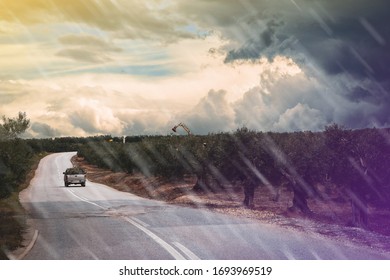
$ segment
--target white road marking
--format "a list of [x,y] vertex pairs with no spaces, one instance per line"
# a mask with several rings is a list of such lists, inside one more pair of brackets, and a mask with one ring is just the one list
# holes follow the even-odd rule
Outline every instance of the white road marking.
[[[123,217],[124,220],[135,226],[139,229],[145,233],[150,237],[157,243],[162,247],[171,255],[177,260],[184,260],[187,259],[174,248],[169,244],[152,232],[145,227],[148,226],[148,225],[139,220],[135,218],[131,219],[132,218]],[[100,208],[104,210],[108,210],[108,208],[103,207],[96,203],[92,202],[85,198],[74,193],[74,191],[67,189],[68,192],[77,198],[87,203],[91,204]]]
[[105,207],[101,206],[98,204],[88,200],[88,199],[82,197],[74,193],[75,192],[69,189],[67,189],[67,191],[77,198],[87,203],[91,204],[100,208],[104,210],[109,210]]
[[177,260],[185,260],[185,257],[182,255],[174,248],[155,234],[140,224],[129,218],[125,217],[124,218],[125,220],[131,224],[135,226],[145,233],[150,237],[157,243],[162,247]]
[[13,255],[12,253],[6,252],[5,252],[7,256],[10,260],[20,260],[24,258],[31,250],[35,244],[36,241],[38,237],[39,231],[35,229],[33,237],[29,244],[22,253],[18,256]]
[[199,260],[201,259],[197,256],[191,251],[183,245],[181,243],[177,242],[173,242],[174,245],[179,249],[191,260]]
[[132,221],[133,220],[145,227],[149,227],[150,226],[146,223],[138,219],[139,218],[132,217]]

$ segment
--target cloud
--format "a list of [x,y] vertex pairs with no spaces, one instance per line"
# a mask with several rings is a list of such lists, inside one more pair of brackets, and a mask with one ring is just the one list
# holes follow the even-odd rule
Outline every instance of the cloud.
[[[338,96],[327,96],[322,93],[326,89],[326,85],[321,84],[318,80],[308,76],[290,59],[283,57],[276,57],[273,62],[263,62],[264,66],[259,76],[260,77],[258,85],[247,91],[243,95],[241,99],[239,99],[232,105],[235,112],[235,123],[237,127],[245,126],[249,128],[265,131],[274,130],[282,131],[290,129],[283,125],[286,123],[285,118],[294,114],[297,117],[304,117],[303,113],[299,116],[296,112],[303,108],[317,110],[323,114],[321,118],[328,121],[333,118],[334,105],[331,101]],[[318,130],[323,129],[324,122],[322,121],[304,128]],[[310,111],[306,109],[306,114]]]
[[186,26],[187,22],[183,18],[172,12],[172,7],[166,3],[165,4],[160,1],[143,1],[139,0],[127,1],[107,1],[85,0],[86,1],[72,0],[65,1],[59,0],[54,0],[50,1],[42,0],[19,1],[9,0],[3,0],[0,6],[0,16],[4,21],[13,22],[19,22],[23,24],[54,23],[61,21],[85,25],[109,32],[114,32],[123,37],[134,39],[159,39],[163,41],[174,41],[182,37],[186,38],[194,36],[191,32],[187,32],[183,29],[178,29],[177,26]]
[[[263,57],[272,58],[277,55],[289,56],[304,66],[308,59],[332,75],[338,74],[346,71],[356,78],[373,77],[379,81],[388,80],[388,66],[390,59],[390,55],[386,47],[390,40],[390,30],[387,12],[390,8],[390,2],[386,0],[355,0],[337,1],[319,0],[315,1],[301,0],[268,1],[264,0],[226,1],[222,0],[206,1],[104,1],[88,0],[84,1],[72,0],[68,1],[56,0],[51,1],[39,0],[24,1],[4,0],[0,10],[0,17],[7,22],[18,22],[24,24],[51,23],[64,22],[77,24],[79,29],[92,28],[91,32],[109,33],[116,38],[135,40],[157,40],[164,42],[175,42],[189,38],[198,38],[200,34],[212,34],[213,30],[226,40],[226,63],[239,59],[257,59]],[[59,53],[69,57],[81,57],[72,49]],[[89,55],[86,60],[95,61],[97,57]]]
[[195,106],[188,111],[180,114],[176,118],[176,123],[182,122],[182,121],[188,125],[193,133],[198,134],[206,134],[210,132],[230,131],[233,130],[233,111],[226,98],[226,91],[220,90],[218,91],[210,90],[207,95],[200,100]]
[[[308,80],[303,85],[313,85],[312,89],[299,93],[299,89],[294,84],[290,90],[287,85],[295,79],[288,78],[285,82],[280,81],[276,84],[265,87],[263,80],[258,88],[254,87],[245,93],[242,99],[235,106],[236,122],[243,125],[247,124],[260,129],[275,129],[278,118],[299,104],[307,108],[321,111],[326,121],[333,120],[354,128],[369,126],[375,120],[382,125],[389,124],[389,119],[385,112],[390,110],[390,74],[388,66],[390,62],[390,54],[387,49],[390,42],[390,27],[388,13],[390,9],[390,2],[385,0],[331,1],[326,0],[266,1],[237,1],[224,6],[225,2],[216,0],[206,4],[204,0],[181,3],[181,8],[203,27],[213,28],[228,42],[218,50],[226,53],[225,62],[229,64],[244,60],[256,61],[265,57],[271,61],[280,56],[289,57],[303,70]],[[325,107],[321,108],[315,98],[324,102]],[[265,89],[272,93],[268,95],[264,94]],[[213,12],[220,7],[220,12]]]
[[295,107],[286,110],[283,114],[279,116],[279,120],[275,125],[275,129],[279,131],[305,131],[303,130],[316,131],[320,128],[324,128],[327,122],[324,118],[324,114],[320,110],[311,108],[306,104],[298,103]]
[[122,132],[123,135],[167,135],[171,130],[171,128],[174,124],[170,120],[172,119],[173,113],[160,110],[145,109],[143,110],[132,110],[134,111],[125,110],[117,115],[125,125]]
[[[368,80],[364,83],[349,79],[349,75],[339,75],[337,79],[328,80],[326,74],[318,73],[316,77],[306,74],[292,59],[284,57],[275,57],[273,61],[263,59],[249,63],[237,61],[233,64],[223,64],[222,56],[219,63],[212,64],[198,72],[191,73],[178,77],[148,80],[140,79],[125,75],[109,75],[93,74],[45,80],[23,81],[1,81],[0,86],[0,99],[7,100],[8,104],[0,103],[0,114],[11,115],[18,111],[25,111],[33,124],[30,133],[33,137],[74,136],[83,136],[101,134],[124,135],[151,134],[169,134],[173,126],[180,122],[186,123],[194,133],[201,134],[222,131],[232,131],[243,126],[262,131],[322,130],[326,124],[334,122],[353,128],[390,124],[388,112],[389,105],[380,101],[385,100],[382,95],[372,96],[365,90],[372,87],[372,81]],[[360,85],[359,91],[353,92]],[[209,61],[205,57],[202,62]]]
[[[347,72],[356,78],[373,77],[380,81],[388,78],[388,65],[390,61],[390,55],[387,51],[386,44],[390,39],[390,32],[388,16],[384,11],[390,9],[390,4],[387,0],[362,1],[337,1],[320,1],[295,1],[299,6],[299,10],[292,6],[291,1],[286,1],[285,6],[281,8],[275,1],[266,3],[262,1],[242,1],[242,6],[236,14],[237,23],[232,27],[237,30],[233,32],[225,29],[229,26],[221,19],[217,22],[221,27],[222,32],[234,42],[243,42],[240,44],[232,45],[226,57],[227,63],[236,59],[256,59],[264,56],[271,59],[276,55],[284,55],[292,57],[296,61],[302,61],[302,57],[310,61],[331,75]],[[303,68],[305,63],[300,64]]]
[[61,135],[61,132],[45,123],[35,122],[31,124],[31,130],[36,138],[46,138],[55,137]]
[[79,106],[76,105],[77,108],[73,110],[69,117],[71,123],[75,128],[80,128],[84,131],[89,134],[120,134],[122,130],[122,125],[119,119],[115,115],[112,109],[96,101],[88,100],[81,98]]
[[11,115],[20,110],[26,111],[36,125],[34,133],[51,133],[49,128],[57,129],[63,135],[71,135],[139,133],[166,133],[175,122],[184,121],[196,133],[207,133],[213,131],[228,131],[244,125],[261,130],[322,129],[324,124],[335,122],[354,128],[376,125],[383,126],[390,124],[390,77],[389,73],[390,54],[387,50],[390,42],[390,26],[388,16],[390,2],[386,0],[315,0],[284,0],[280,1],[258,0],[227,1],[223,0],[175,1],[121,1],[35,0],[23,1],[5,0],[0,2],[0,17],[4,23],[0,28],[1,59],[0,88],[0,113]]
[[111,60],[110,55],[111,53],[120,52],[121,48],[115,46],[111,43],[109,43],[98,37],[86,34],[82,35],[70,34],[58,38],[59,42],[65,46],[65,48],[57,52],[58,57],[59,56],[70,58],[77,61],[81,61],[95,63],[99,63],[106,62]]
[[111,43],[107,42],[102,39],[98,37],[87,34],[82,35],[76,34],[70,34],[63,36],[59,37],[58,41],[64,45],[82,47],[92,47],[100,50],[117,52],[121,51],[121,48],[117,47],[116,47]]
[[[384,126],[390,124],[390,118],[386,111],[390,105],[383,96],[372,96],[365,88],[373,88],[372,82],[368,80],[364,82],[349,79],[349,75],[339,75],[336,79],[328,80],[327,75],[318,73],[316,77],[310,76],[303,72],[295,71],[292,64],[289,71],[282,75],[281,66],[275,68],[274,64],[283,64],[283,59],[277,59],[261,72],[259,85],[249,90],[232,105],[235,112],[235,126],[244,126],[262,131],[321,130],[328,124],[335,122],[353,128],[371,127],[374,123]],[[353,92],[352,96],[344,93]],[[358,91],[354,92],[358,87]]]
[[112,60],[106,55],[95,51],[80,49],[72,49],[68,48],[70,49],[65,49],[57,52],[57,55],[63,57],[69,58],[77,61],[81,61],[93,63],[101,63],[106,62]]
[[261,31],[258,31],[258,34],[254,33],[248,38],[246,40],[244,44],[235,49],[230,50],[225,58],[225,62],[228,63],[237,60],[245,59],[250,60],[255,60],[265,56],[271,58],[281,53],[280,50],[285,43],[285,41],[280,42],[277,36],[276,32],[279,27],[283,25],[283,22],[280,22],[275,19],[271,19],[264,23],[264,27],[262,27]]

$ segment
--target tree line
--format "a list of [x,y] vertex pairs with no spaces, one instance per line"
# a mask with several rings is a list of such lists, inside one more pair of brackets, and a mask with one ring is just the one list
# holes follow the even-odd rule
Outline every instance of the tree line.
[[30,166],[30,161],[34,154],[48,152],[78,151],[78,155],[84,158],[92,164],[115,171],[130,173],[141,173],[146,177],[159,176],[173,181],[189,174],[197,177],[194,191],[226,191],[233,186],[243,186],[245,197],[243,204],[249,208],[253,206],[254,193],[255,188],[268,188],[277,200],[281,187],[289,187],[293,193],[292,209],[307,214],[312,213],[307,201],[311,198],[326,199],[327,192],[322,189],[336,189],[344,199],[350,201],[352,206],[354,224],[363,227],[367,225],[368,213],[368,206],[386,207],[390,206],[390,129],[371,128],[355,130],[347,129],[335,124],[328,126],[322,132],[313,132],[309,131],[284,133],[254,131],[243,127],[231,133],[212,133],[208,135],[171,136],[138,136],[126,137],[125,143],[119,138],[108,135],[82,138],[72,137],[64,137],[52,139],[18,139],[18,135],[28,128],[29,122],[24,113],[20,113],[16,118],[3,117],[0,126],[0,198],[9,195],[23,179]]
[[293,132],[289,133],[259,132],[243,128],[239,129],[233,133],[215,133],[204,136],[195,135],[189,136],[162,136],[146,137],[133,142],[124,144],[119,141],[88,142],[80,147],[79,154],[91,163],[103,168],[130,173],[141,173],[146,176],[159,176],[169,179],[178,179],[190,173],[198,178],[193,190],[223,190],[238,184],[244,186],[245,197],[244,204],[248,207],[253,207],[254,188],[268,187],[277,197],[281,186],[288,186],[293,192],[292,208],[307,214],[311,212],[308,202],[309,198],[325,199],[326,193],[318,187],[335,188],[345,199],[350,201],[353,209],[353,224],[363,227],[367,225],[369,204],[379,207],[388,207],[390,199],[390,130],[373,128],[368,129],[352,130],[334,124],[326,127],[323,132]]

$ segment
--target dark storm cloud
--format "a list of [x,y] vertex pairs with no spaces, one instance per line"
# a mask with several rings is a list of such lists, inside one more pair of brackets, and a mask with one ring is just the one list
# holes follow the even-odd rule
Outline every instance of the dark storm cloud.
[[31,129],[35,134],[36,132],[38,138],[46,138],[55,137],[60,135],[60,132],[57,130],[53,128],[48,125],[43,123],[36,122],[31,125]]
[[[243,18],[240,26],[246,34],[251,34],[237,47],[230,50],[226,58],[227,62],[239,59],[254,59],[264,56],[272,59],[275,54],[286,54],[292,57],[299,56],[303,53],[329,74],[333,75],[346,72],[357,78],[374,78],[380,81],[388,79],[389,73],[388,66],[390,62],[390,54],[387,49],[390,41],[390,21],[388,15],[390,8],[390,1],[384,0],[377,0],[371,1],[365,0],[327,1],[295,1],[298,8],[292,9],[291,2],[286,0],[284,8],[278,10],[273,2],[262,2],[264,12],[255,14],[247,19]],[[254,1],[240,1],[253,9],[260,8]],[[252,24],[254,16],[258,18],[257,24]]]
[[[309,77],[314,77],[321,86],[311,91],[311,96],[325,96],[329,100],[327,108],[318,107],[301,98],[300,94],[292,94],[288,89],[283,93],[281,88],[273,88],[270,97],[279,96],[281,99],[295,97],[286,108],[275,108],[279,114],[274,116],[271,112],[265,113],[270,105],[263,104],[265,95],[254,95],[258,102],[246,105],[244,96],[241,106],[246,110],[236,109],[238,120],[242,119],[251,122],[248,112],[264,117],[273,117],[274,127],[288,126],[287,117],[317,116],[320,111],[324,117],[317,124],[322,124],[326,121],[339,122],[352,128],[370,126],[374,123],[385,126],[390,124],[389,112],[390,108],[390,54],[389,50],[390,38],[390,0],[291,0],[273,1],[253,0],[229,1],[221,1],[215,0],[206,5],[204,1],[192,1],[184,6],[193,19],[204,22],[204,26],[214,26],[229,43],[223,48],[227,53],[224,63],[233,63],[238,60],[256,60],[265,56],[271,61],[280,55],[292,58]],[[224,15],[211,12],[223,6]],[[255,125],[260,128],[265,126],[257,121]],[[297,86],[296,93],[302,91]],[[304,122],[294,125],[300,127]]]
[[[372,36],[360,23],[359,18],[352,18],[341,19],[334,23],[329,27],[332,32],[330,36],[322,32],[324,36],[321,36],[321,30],[315,27],[309,28],[308,33],[313,35],[309,37],[305,37],[302,33],[296,35],[302,45],[313,60],[329,74],[333,75],[346,72],[359,79],[366,78],[374,78],[379,81],[387,80],[389,72],[386,67],[390,61],[390,56],[385,45],[383,45],[376,40]],[[381,38],[390,38],[390,34],[388,30],[382,28],[379,32],[379,26],[377,33],[382,33]]]
[[283,47],[278,43],[283,42],[276,32],[279,27],[283,25],[283,22],[280,22],[274,19],[270,19],[265,25],[265,29],[258,34],[253,36],[255,38],[250,38],[242,47],[229,51],[226,57],[225,62],[229,62],[233,61],[237,59],[256,59],[262,56],[272,57],[277,53],[274,51],[279,51]]

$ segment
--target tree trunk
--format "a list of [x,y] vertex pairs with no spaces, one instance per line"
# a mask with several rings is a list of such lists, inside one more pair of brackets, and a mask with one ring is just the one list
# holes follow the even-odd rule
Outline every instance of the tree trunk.
[[281,173],[287,178],[290,186],[291,186],[293,193],[293,206],[288,209],[292,211],[298,210],[304,214],[310,214],[312,213],[307,203],[307,199],[309,195],[307,191],[297,183],[297,181],[295,177],[287,172],[285,170],[281,169]]
[[208,186],[206,182],[206,176],[203,174],[199,174],[198,173],[196,182],[193,188],[194,191],[207,191],[209,190]]
[[254,186],[250,184],[246,184],[244,187],[244,199],[243,204],[247,207],[251,209],[254,207],[254,192],[255,188]]
[[367,228],[368,226],[368,202],[364,194],[360,194],[358,190],[359,189],[351,188],[347,188],[345,191],[350,200],[352,213],[352,226],[363,228]]
[[359,200],[356,196],[354,199],[351,199],[352,217],[352,222],[353,226],[366,229],[368,226],[368,208],[367,201],[363,198],[359,198]]
[[307,197],[306,193],[302,191],[295,186],[293,188],[293,201],[292,199],[293,204],[291,208],[291,210],[297,210],[305,214],[310,214],[312,213],[307,203]]
[[282,185],[275,187],[273,190],[273,194],[272,201],[277,202],[279,202],[281,194],[282,194],[282,189],[284,185]]

